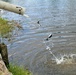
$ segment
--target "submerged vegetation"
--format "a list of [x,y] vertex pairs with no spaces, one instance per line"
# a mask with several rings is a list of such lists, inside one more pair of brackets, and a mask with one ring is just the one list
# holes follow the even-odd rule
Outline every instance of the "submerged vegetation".
[[24,70],[24,68],[12,65],[10,65],[9,71],[12,72],[13,75],[32,75],[31,72],[27,71],[29,70]]

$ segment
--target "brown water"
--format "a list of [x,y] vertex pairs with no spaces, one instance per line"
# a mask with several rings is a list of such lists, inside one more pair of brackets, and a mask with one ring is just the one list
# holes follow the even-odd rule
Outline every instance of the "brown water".
[[[21,0],[11,0],[10,3],[12,3],[25,7],[27,9],[25,13],[29,15],[30,17],[31,18],[26,18],[22,16],[13,13],[7,12],[2,16],[10,20],[14,19],[15,20],[19,22],[24,28],[24,30],[18,31],[18,34],[13,37],[12,44],[10,43],[8,43],[8,47],[9,57],[10,62],[20,65],[24,65],[23,66],[28,68],[29,69],[33,72],[33,75],[76,75],[76,40],[76,0]],[[50,51],[46,49],[46,47],[45,43],[49,46],[53,54],[57,57],[60,62],[62,58],[64,60],[59,64],[58,64],[53,56],[50,52]],[[52,34],[52,38],[48,38],[50,39],[47,41],[44,40],[50,35],[48,34]],[[41,24],[37,24],[38,20],[40,23]]]

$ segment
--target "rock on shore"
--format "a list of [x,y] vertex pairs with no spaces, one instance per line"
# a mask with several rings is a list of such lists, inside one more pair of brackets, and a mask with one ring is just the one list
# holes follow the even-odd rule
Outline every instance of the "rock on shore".
[[1,54],[0,55],[0,75],[11,75],[13,74],[9,72],[2,59]]

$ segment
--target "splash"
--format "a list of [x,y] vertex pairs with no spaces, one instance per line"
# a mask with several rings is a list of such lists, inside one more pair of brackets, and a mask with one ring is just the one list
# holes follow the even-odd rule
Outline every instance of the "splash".
[[76,64],[76,54],[65,54],[60,56],[59,58],[52,52],[50,47],[48,46],[47,45],[46,49],[49,50],[50,54],[52,54],[54,58],[53,61],[54,59],[54,61],[57,65],[62,64]]
[[[59,64],[64,60],[59,60],[52,51],[51,49],[53,46],[53,42],[51,40],[51,48],[49,45],[49,40],[52,36],[52,34],[50,34],[46,39],[46,40],[42,42],[45,43],[46,49],[47,50],[50,52],[50,55],[51,53],[54,58],[57,64]],[[47,45],[47,43],[48,43],[48,44]]]
[[68,54],[60,55],[59,59],[52,51],[51,48],[55,46],[52,45],[54,45],[51,38],[51,47],[48,45],[50,44],[49,41],[50,40],[49,37],[46,39],[49,39],[42,42],[45,44],[46,48],[46,50],[50,51],[49,52],[53,57],[52,61],[53,59],[53,63],[54,61],[57,65],[62,64],[76,64],[76,54]]
[[49,50],[50,54],[52,54],[54,58],[54,60],[56,63],[57,64],[61,64],[64,60],[64,58],[62,57],[59,59],[57,58],[53,52],[52,52],[50,47],[48,46],[47,45],[46,50]]
[[76,54],[69,54],[65,55],[65,54],[61,56],[58,60],[58,61],[55,60],[57,64],[76,64]]

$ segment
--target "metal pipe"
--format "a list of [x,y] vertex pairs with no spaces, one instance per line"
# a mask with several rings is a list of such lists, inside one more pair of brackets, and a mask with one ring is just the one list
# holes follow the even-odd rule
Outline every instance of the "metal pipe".
[[12,4],[8,3],[9,2],[0,1],[0,9],[2,9],[12,12],[22,15],[24,15],[25,9],[25,8]]

